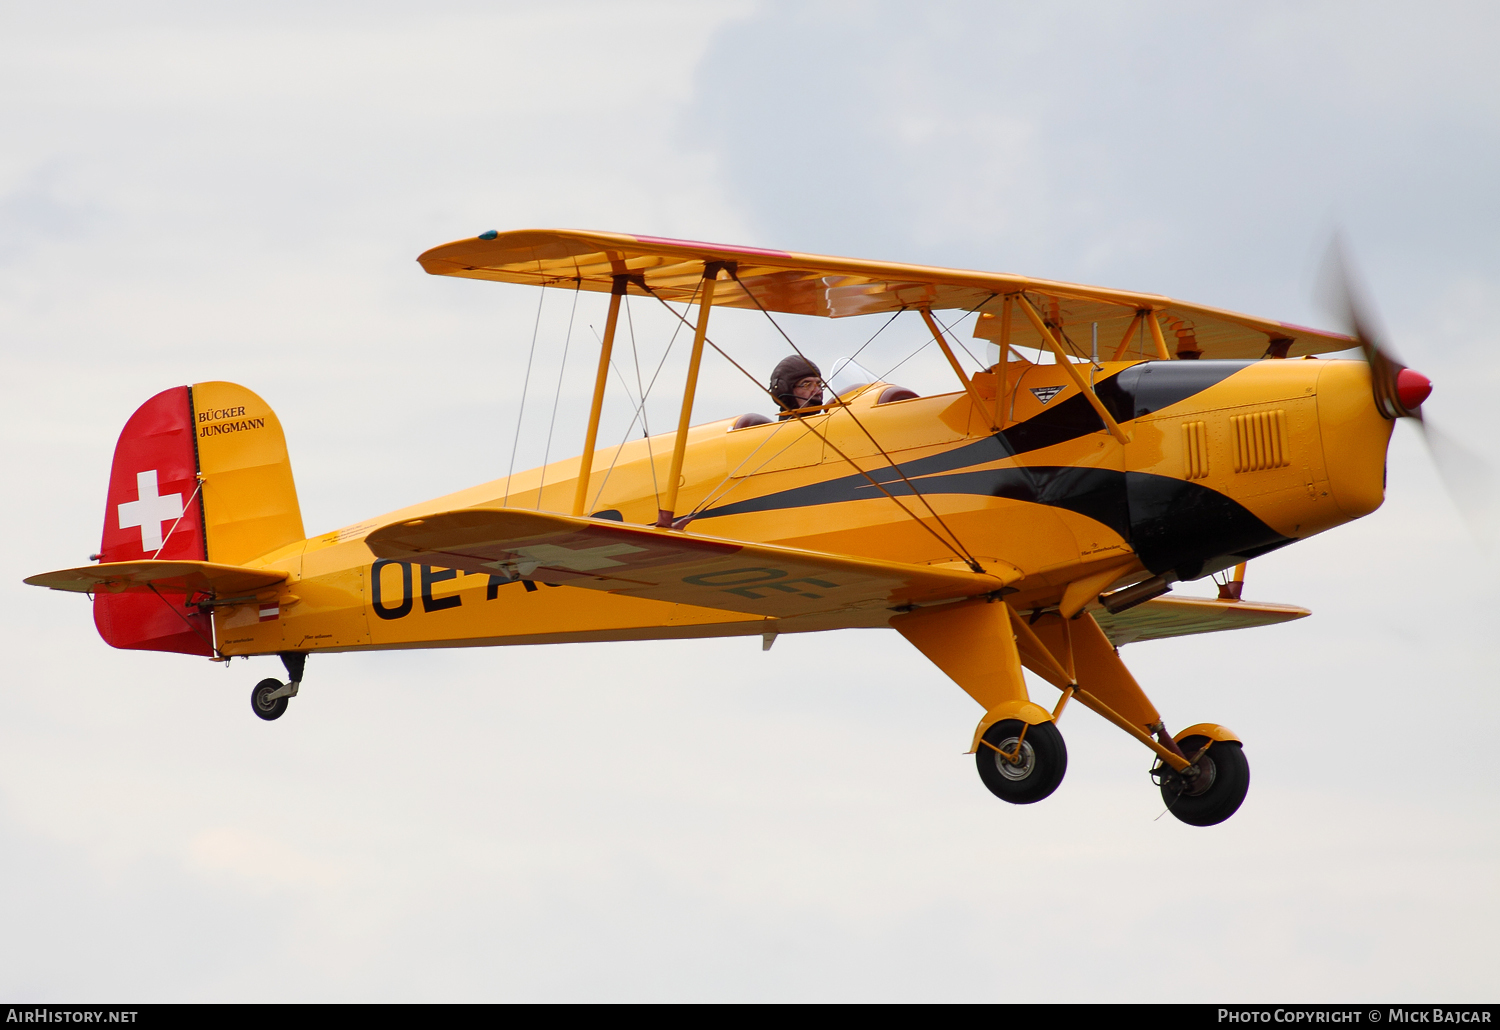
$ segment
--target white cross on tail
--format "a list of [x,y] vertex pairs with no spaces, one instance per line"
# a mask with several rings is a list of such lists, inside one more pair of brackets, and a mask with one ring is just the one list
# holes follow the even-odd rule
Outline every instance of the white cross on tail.
[[163,544],[162,523],[179,519],[184,511],[181,493],[164,496],[158,496],[158,470],[149,470],[137,473],[138,500],[120,503],[118,507],[119,528],[123,530],[137,527],[141,528],[141,546],[144,551],[153,552],[159,550]]

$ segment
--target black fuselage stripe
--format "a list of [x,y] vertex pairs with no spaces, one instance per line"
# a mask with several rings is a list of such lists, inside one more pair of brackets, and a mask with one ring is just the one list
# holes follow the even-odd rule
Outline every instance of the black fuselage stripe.
[[[1101,431],[1104,424],[1082,393],[1044,409],[1031,419],[990,436],[931,455],[899,463],[899,469],[889,466],[870,470],[868,475],[895,493],[910,493],[901,477],[924,480],[920,493],[977,491],[926,490],[926,484],[946,473],[996,462]],[[1198,361],[1194,362],[1146,362],[1133,365],[1095,384],[1095,389],[1115,417],[1123,423],[1179,402],[1224,380],[1254,362],[1232,361]],[[864,474],[856,474],[708,508],[695,516],[699,519],[836,502],[871,496],[875,489]]]
[[[1069,510],[1103,524],[1129,543],[1152,572],[1175,570],[1183,578],[1195,578],[1206,563],[1227,555],[1257,554],[1290,542],[1238,502],[1205,486],[1166,476],[1085,466],[1030,466],[980,467],[1102,430],[1104,424],[1080,393],[1055,407],[1003,432],[924,457],[861,474],[848,475],[710,508],[695,516],[699,519],[815,506],[882,497],[943,494],[996,497]],[[1252,363],[1224,362],[1142,363],[1096,385],[1096,389],[1122,423],[1171,405],[1217,383]]]

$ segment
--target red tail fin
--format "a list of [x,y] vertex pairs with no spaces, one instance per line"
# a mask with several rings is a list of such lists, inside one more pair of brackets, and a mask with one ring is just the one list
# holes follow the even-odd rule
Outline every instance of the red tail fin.
[[[104,562],[150,559],[207,560],[191,394],[188,386],[165,390],[144,403],[127,422],[116,446],[109,484],[101,553]],[[96,626],[104,640],[116,648],[169,651],[208,656],[214,654],[211,619],[177,601],[150,594],[98,593],[93,600]]]

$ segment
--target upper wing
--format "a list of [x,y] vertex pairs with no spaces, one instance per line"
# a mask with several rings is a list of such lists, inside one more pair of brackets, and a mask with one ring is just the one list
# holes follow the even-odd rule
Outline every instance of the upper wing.
[[394,523],[372,531],[365,542],[378,557],[411,561],[513,579],[534,579],[620,594],[778,618],[877,607],[892,607],[976,596],[999,590],[1020,576],[1013,568],[988,575],[711,538],[608,521],[510,509],[469,508]]
[[286,571],[256,569],[197,561],[166,561],[142,560],[101,564],[40,574],[25,579],[24,583],[63,591],[95,593],[101,590],[116,593],[127,591],[143,592],[153,589],[170,593],[203,594],[216,598],[247,595],[283,582],[289,577]]
[[[982,312],[976,335],[998,340],[1003,295],[1023,291],[1056,328],[1086,333],[1098,322],[1100,345],[1112,351],[1140,310],[1154,311],[1166,321],[1168,334],[1195,339],[1205,358],[1259,358],[1266,354],[1270,339],[1291,340],[1290,354],[1299,355],[1344,350],[1356,344],[1347,336],[1177,301],[1166,296],[1049,281],[1021,276],[607,233],[557,230],[525,230],[456,241],[430,249],[417,259],[428,273],[526,284],[608,292],[617,273],[631,276],[637,293],[642,283],[668,301],[689,302],[699,291],[706,261],[733,262],[738,279],[718,282],[714,304],[829,317],[837,317],[924,307]],[[1010,342],[1017,347],[1037,347],[1041,341],[1030,320],[1018,309],[1011,311]]]
[[1113,615],[1101,610],[1093,615],[1112,643],[1118,646],[1131,642],[1270,625],[1296,620],[1311,615],[1310,610],[1296,606],[1263,602],[1223,601],[1214,599],[1166,596],[1154,599]]

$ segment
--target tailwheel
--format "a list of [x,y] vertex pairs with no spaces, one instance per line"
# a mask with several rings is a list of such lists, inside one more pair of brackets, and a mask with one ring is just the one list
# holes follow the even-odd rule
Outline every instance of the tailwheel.
[[270,721],[277,719],[286,712],[290,695],[284,692],[286,687],[278,680],[269,678],[260,682],[253,688],[251,700],[254,713],[263,720]]
[[1225,821],[1237,811],[1247,794],[1250,780],[1249,766],[1240,743],[1236,741],[1214,741],[1204,736],[1189,736],[1177,742],[1188,759],[1196,757],[1194,765],[1182,773],[1159,761],[1150,774],[1157,783],[1169,811],[1179,820],[1193,826],[1211,826]]
[[1048,797],[1060,784],[1066,771],[1067,751],[1062,736],[1054,723],[1048,722],[1030,725],[1018,720],[1002,720],[987,728],[976,753],[978,772],[986,787],[997,797],[1012,804],[1030,804]]

